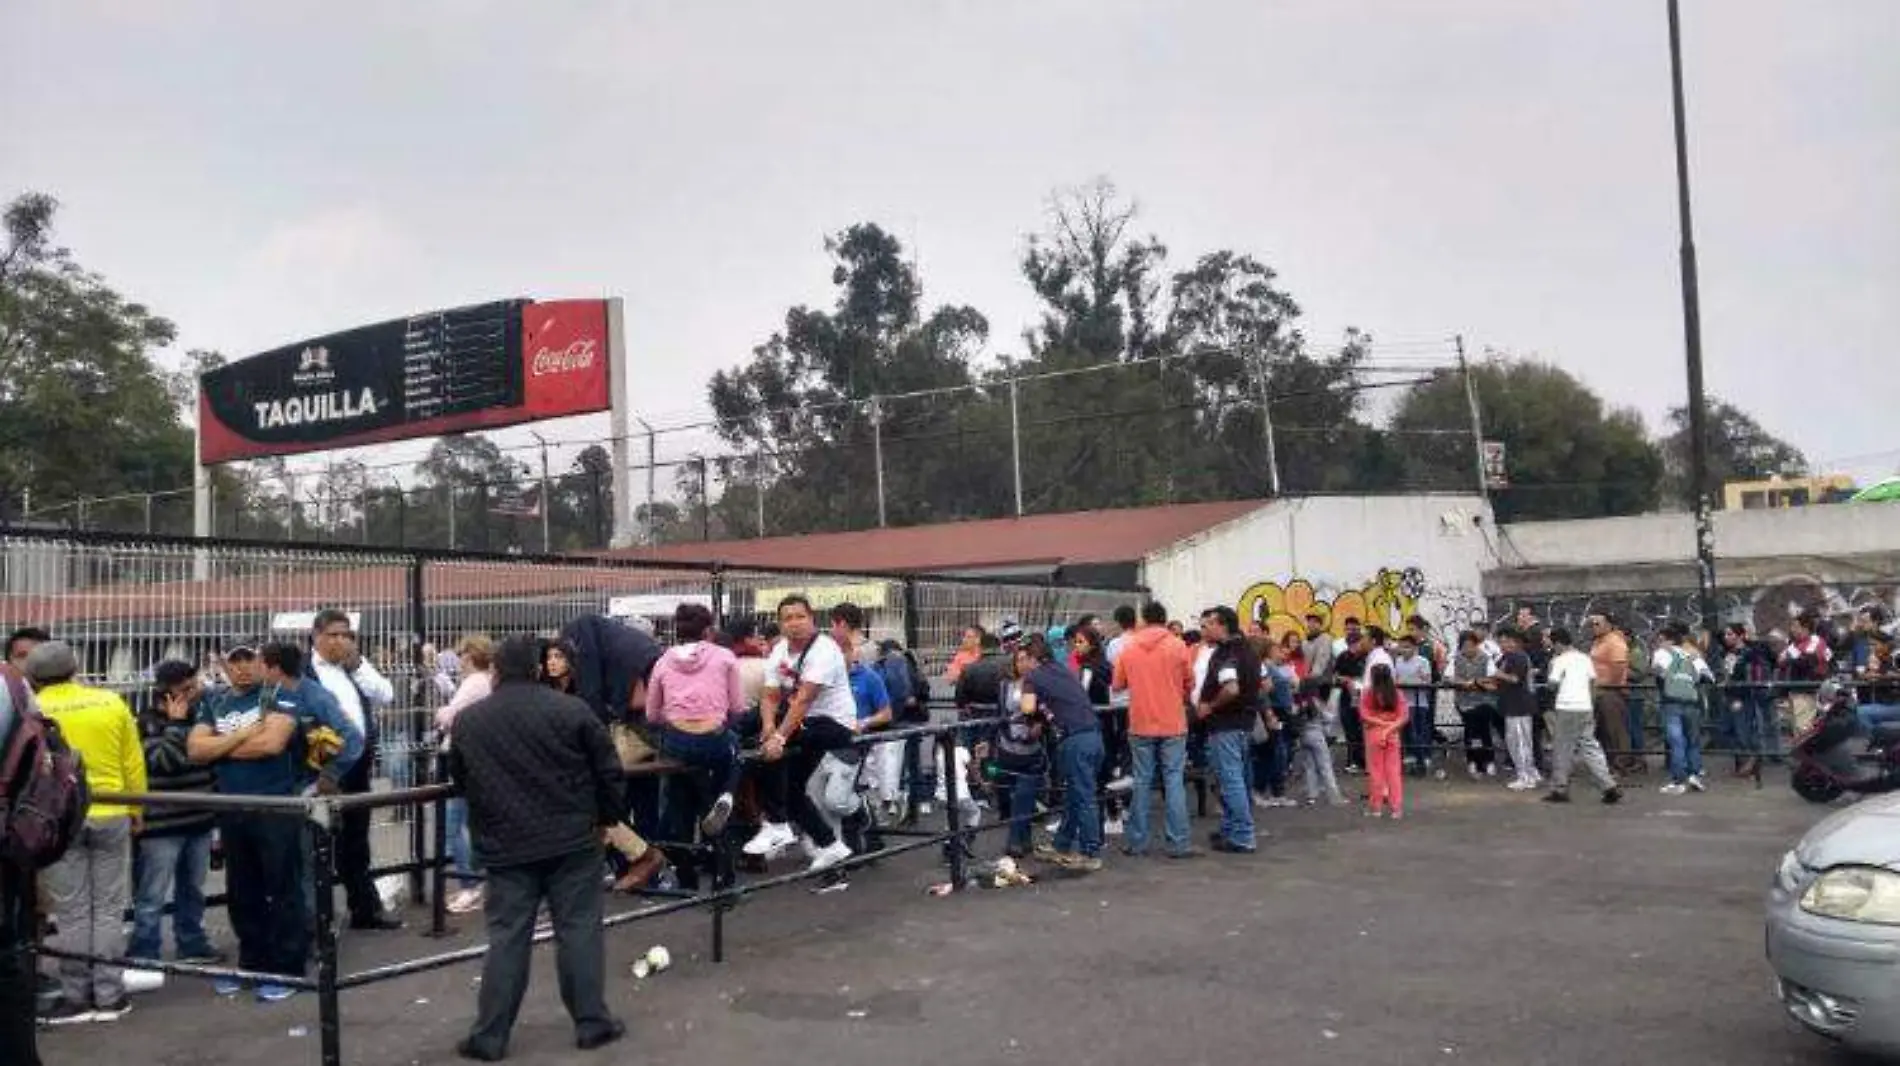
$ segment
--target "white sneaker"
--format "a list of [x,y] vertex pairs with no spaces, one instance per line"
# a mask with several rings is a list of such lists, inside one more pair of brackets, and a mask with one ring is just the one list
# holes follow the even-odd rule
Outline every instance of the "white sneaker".
[[1506,785],[1507,789],[1515,791],[1525,791],[1537,788],[1538,784],[1533,780],[1523,777],[1519,777]]
[[1467,763],[1466,766],[1468,777],[1472,780],[1478,780],[1481,774],[1475,763]]
[[1486,776],[1495,778],[1498,774],[1498,770],[1497,765],[1494,763],[1487,766],[1485,770]]
[[464,915],[482,909],[484,902],[484,890],[478,887],[459,891],[450,897],[446,905],[447,912],[451,914]]
[[1275,805],[1271,797],[1260,793],[1255,793],[1252,797],[1253,806],[1257,809],[1263,810],[1270,809]]
[[123,991],[129,995],[144,994],[162,989],[166,982],[166,976],[163,972],[150,970],[127,969],[122,972]]
[[816,849],[812,856],[809,869],[815,871],[829,869],[852,857],[853,851],[841,840],[834,840],[833,844],[827,847]]
[[928,816],[934,813],[933,804],[927,801],[918,804],[916,813],[920,816]]
[[797,835],[788,824],[767,822],[763,824],[758,832],[743,847],[743,852],[748,855],[762,857],[771,855],[791,846],[798,840]]
[[1706,784],[1700,775],[1692,775],[1688,778],[1687,787],[1696,792],[1704,792],[1708,790]]
[[1680,783],[1671,782],[1662,786],[1659,790],[1661,794],[1673,796],[1683,795],[1688,791],[1687,786]]
[[1133,777],[1126,775],[1121,775],[1112,779],[1106,786],[1106,790],[1113,793],[1120,793],[1132,791],[1134,784]]
[[1124,822],[1119,818],[1110,818],[1105,820],[1104,825],[1104,836],[1120,836],[1124,834]]
[[1059,832],[1062,825],[1062,820],[1059,816],[1048,821],[1045,827],[1047,831],[1052,834]]

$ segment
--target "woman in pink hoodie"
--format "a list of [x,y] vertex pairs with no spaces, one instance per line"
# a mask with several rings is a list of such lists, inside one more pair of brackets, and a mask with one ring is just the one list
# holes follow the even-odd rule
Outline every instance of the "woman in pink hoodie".
[[1381,663],[1372,667],[1360,707],[1368,755],[1369,799],[1367,814],[1372,817],[1383,816],[1382,806],[1388,807],[1394,820],[1403,818],[1403,785],[1400,740],[1409,718],[1408,703],[1399,693],[1391,666]]
[[[714,623],[709,607],[688,602],[677,607],[674,618],[677,645],[665,652],[654,666],[648,682],[647,721],[660,731],[660,751],[664,756],[687,765],[692,772],[675,777],[675,783],[690,786],[695,795],[668,804],[668,810],[704,811],[699,828],[709,841],[723,833],[732,809],[741,771],[738,739],[730,723],[746,710],[738,660],[732,652],[709,639]],[[684,841],[691,830],[676,823],[668,837]]]

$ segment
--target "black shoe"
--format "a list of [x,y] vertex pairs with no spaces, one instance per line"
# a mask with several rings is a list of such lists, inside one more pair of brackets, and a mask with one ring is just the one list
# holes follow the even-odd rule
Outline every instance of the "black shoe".
[[1191,846],[1179,851],[1169,851],[1165,853],[1168,859],[1175,860],[1188,860],[1198,858],[1203,853]]
[[1563,791],[1553,791],[1548,793],[1542,798],[1545,803],[1570,803],[1570,798],[1567,792]]
[[1132,858],[1146,858],[1149,854],[1146,849],[1137,849],[1124,845],[1119,848],[1121,855]]
[[129,999],[121,998],[114,1004],[96,1006],[91,1013],[90,1020],[96,1022],[113,1022],[122,1018],[131,1012],[132,1006]]
[[93,1021],[94,1013],[89,1006],[62,999],[48,1009],[38,1014],[38,1021],[41,1026],[60,1027],[87,1023]]
[[228,962],[228,955],[224,952],[211,947],[203,951],[179,956],[177,961],[188,964],[210,966],[223,965]]
[[1617,787],[1613,787],[1602,792],[1601,802],[1606,805],[1614,805],[1620,802],[1623,796],[1621,789]]
[[456,1045],[456,1053],[461,1058],[474,1061],[489,1062],[499,1062],[505,1058],[505,1051],[487,1049],[475,1044],[471,1039],[465,1038]]
[[1219,830],[1215,830],[1208,833],[1207,842],[1210,847],[1218,849],[1218,846],[1226,840]]
[[351,917],[350,929],[361,931],[396,931],[405,928],[405,923],[399,919],[384,913],[371,915]]
[[1211,845],[1212,849],[1216,852],[1227,854],[1250,855],[1255,853],[1256,849],[1252,848],[1242,848],[1223,837],[1214,841]]
[[594,1050],[611,1044],[623,1038],[627,1032],[623,1022],[615,1020],[608,1027],[582,1034],[577,1034],[576,1047],[581,1050]]

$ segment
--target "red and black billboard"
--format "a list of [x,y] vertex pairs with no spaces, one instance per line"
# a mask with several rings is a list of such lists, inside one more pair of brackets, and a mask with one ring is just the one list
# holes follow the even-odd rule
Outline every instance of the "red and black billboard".
[[392,440],[445,435],[607,410],[611,405],[607,303],[603,300],[532,301],[515,299],[395,319],[274,349],[206,373],[200,380],[200,462],[204,464],[351,447]]

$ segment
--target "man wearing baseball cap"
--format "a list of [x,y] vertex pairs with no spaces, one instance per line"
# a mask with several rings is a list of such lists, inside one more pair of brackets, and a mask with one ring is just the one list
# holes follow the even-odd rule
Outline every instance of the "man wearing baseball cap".
[[[252,972],[303,976],[309,947],[302,878],[302,826],[297,818],[247,811],[228,811],[218,821],[224,856],[228,913],[239,943],[239,967]],[[295,716],[264,701],[259,641],[238,639],[225,648],[228,687],[202,701],[186,744],[192,761],[213,767],[220,793],[232,795],[291,797],[299,792],[301,780]],[[268,982],[254,989],[259,1002],[272,1003],[292,997],[294,989]],[[214,991],[225,997],[238,995],[241,983],[221,977],[214,981]]]
[[[127,873],[141,812],[136,808],[94,801],[88,809],[85,826],[64,856],[41,876],[60,931],[51,941],[53,947],[110,958],[121,957],[124,948],[123,913],[130,901]],[[133,715],[123,699],[111,691],[78,684],[80,665],[73,648],[60,640],[38,644],[26,658],[24,672],[37,691],[41,711],[58,725],[64,739],[82,759],[90,792],[145,792],[147,780],[143,751]],[[61,1000],[45,1018],[50,1025],[116,1020],[130,1010],[121,968],[62,958],[59,965]]]

